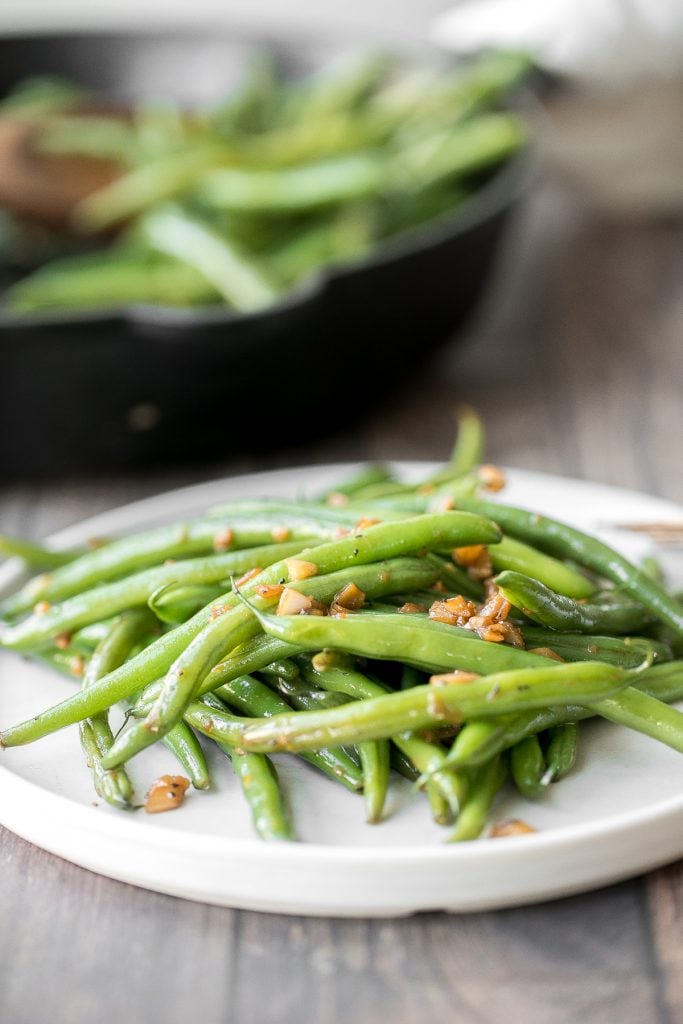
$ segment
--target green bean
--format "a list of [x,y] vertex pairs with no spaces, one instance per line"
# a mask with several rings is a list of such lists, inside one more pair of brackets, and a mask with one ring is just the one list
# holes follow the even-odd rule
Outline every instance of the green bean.
[[111,731],[106,732],[101,723],[99,727],[93,726],[91,718],[80,723],[79,734],[81,748],[85,756],[87,765],[91,772],[94,788],[99,796],[112,806],[124,809],[132,807],[133,787],[125,768],[107,769],[102,767],[101,760],[113,738]]
[[261,751],[315,749],[328,745],[391,737],[400,732],[458,723],[471,718],[488,717],[557,704],[592,704],[623,689],[638,673],[594,661],[568,665],[558,664],[547,668],[512,670],[497,673],[465,685],[436,686],[428,685],[351,703],[340,708],[317,712],[298,712],[253,724],[244,731],[239,740],[242,749]]
[[386,175],[385,189],[391,192],[413,191],[416,186],[424,188],[446,180],[468,175],[503,161],[520,148],[525,139],[523,127],[515,116],[502,113],[491,113],[477,116],[450,128],[439,131],[420,139],[394,154]]
[[[517,57],[482,56],[463,73],[407,68],[372,53],[295,82],[281,80],[268,57],[252,61],[253,70],[223,102],[205,111],[183,111],[170,102],[136,105],[127,119],[74,109],[75,93],[62,83],[56,102],[42,86],[10,99],[24,118],[36,119],[36,146],[50,151],[116,162],[121,174],[80,201],[72,212],[71,225],[79,234],[108,233],[95,273],[51,261],[11,291],[10,305],[18,314],[33,310],[123,306],[145,301],[164,305],[224,303],[248,311],[276,301],[282,287],[289,289],[325,267],[360,258],[384,239],[447,215],[479,188],[478,174],[507,159],[523,142],[526,134],[517,115],[491,111],[525,67]],[[163,206],[178,204],[170,220]],[[171,255],[159,261],[157,250]],[[211,225],[202,220],[210,211]]]
[[388,790],[390,770],[390,745],[388,740],[377,740],[358,744],[358,749],[360,757],[363,776],[363,787],[366,810],[366,820],[370,823],[378,823],[382,818]]
[[15,538],[2,534],[0,538],[0,557],[18,557],[30,568],[50,569],[67,563],[75,557],[74,553],[69,551],[58,551],[33,543]]
[[[263,514],[259,523],[248,512],[249,524],[236,518],[231,521],[213,515],[157,528],[121,538],[87,553],[50,573],[37,576],[19,591],[2,602],[0,610],[4,615],[17,615],[32,608],[36,602],[46,600],[52,602],[60,601],[98,585],[153,566],[158,566],[170,559],[184,559],[221,552],[224,548],[229,555],[241,549],[272,544],[274,522],[289,530],[286,540],[309,542],[320,530],[310,515],[303,523],[303,528],[299,531],[295,522],[280,522],[278,515]],[[324,532],[327,536],[332,531],[328,528]]]
[[197,200],[209,209],[237,212],[289,213],[310,211],[377,195],[384,184],[386,176],[384,160],[372,152],[344,155],[307,165],[275,170],[246,170],[235,168],[212,170],[203,175],[195,190]]
[[[277,674],[278,659],[288,659],[301,652],[301,648],[281,642],[265,635],[261,634],[236,649],[225,659],[217,664],[207,676],[198,691],[198,695],[211,692],[224,683],[243,675],[247,675],[257,672],[268,675]],[[164,680],[159,680],[145,688],[140,698],[141,702],[151,703],[160,692]],[[274,670],[268,672],[272,663]]]
[[0,104],[3,113],[17,112],[24,118],[34,116],[41,118],[48,114],[71,108],[76,104],[81,103],[88,98],[88,92],[80,86],[58,75],[46,74],[31,75],[14,85],[8,95],[4,96]]
[[440,570],[439,579],[449,590],[456,594],[460,594],[478,601],[483,600],[483,588],[479,581],[471,579],[461,567],[436,555],[432,555],[433,560],[439,558]]
[[470,406],[461,406],[457,412],[457,430],[455,443],[448,463],[439,474],[434,474],[430,479],[430,483],[439,483],[451,478],[462,476],[475,470],[482,460],[484,448],[484,433],[482,421],[476,412]]
[[[287,702],[287,706],[299,710],[320,710],[339,706],[348,702],[348,698],[340,694],[311,687],[298,678],[288,680],[280,678],[276,681],[271,679],[270,685],[276,687],[278,692]],[[380,813],[384,802],[386,790],[381,795],[375,792],[375,787],[378,780],[376,773],[380,760],[375,748],[386,741],[369,741],[356,747],[340,748],[344,754],[360,762],[363,775],[363,790],[369,810],[377,805],[379,799]],[[371,774],[369,782],[367,774],[368,768]]]
[[[394,744],[409,760],[420,774],[428,774],[427,790],[434,817],[437,823],[445,823],[451,815],[457,815],[464,792],[464,781],[453,772],[440,770],[447,757],[441,747],[418,736],[414,732],[405,731],[391,736]],[[300,662],[305,678],[326,689],[345,694],[354,699],[361,700],[386,694],[387,688],[359,672],[345,668],[329,667],[320,671],[309,661],[302,658]]]
[[607,697],[591,703],[593,709],[602,717],[640,732],[683,753],[683,713],[647,693],[629,686],[620,696],[619,700]]
[[181,209],[170,205],[154,209],[146,214],[138,228],[142,236],[153,250],[175,259],[199,273],[231,307],[243,312],[251,312],[272,304],[278,296],[280,291],[275,282],[269,280],[267,273],[225,236],[220,234],[196,217],[190,217]]
[[188,776],[194,788],[203,790],[211,787],[211,780],[205,756],[200,744],[191,728],[185,723],[180,721],[163,737],[163,742],[176,758]]
[[[482,764],[500,752],[527,736],[580,720],[593,717],[598,713],[596,707],[583,707],[569,705],[565,707],[550,707],[496,720],[471,720],[460,731],[447,757],[447,764],[457,768],[466,768]],[[683,699],[683,661],[658,664],[642,671],[635,685],[638,690],[660,701],[668,702]],[[625,705],[617,698],[612,698],[609,708],[612,716],[619,714],[619,706],[625,706],[624,725],[635,721],[629,713],[627,700]]]
[[539,581],[514,571],[503,571],[494,581],[505,598],[528,617],[547,628],[588,633],[625,634],[644,628],[652,622],[652,615],[637,602],[614,591],[598,594],[591,602],[575,600],[559,594]]
[[527,647],[533,649],[548,649],[567,661],[594,660],[612,663],[626,667],[635,667],[641,663],[645,654],[649,655],[654,662],[671,660],[672,654],[670,647],[666,643],[646,637],[628,636],[630,637],[594,636],[583,633],[560,632],[540,627],[521,626],[521,632]]
[[381,464],[370,464],[362,466],[346,479],[321,494],[319,500],[329,504],[341,498],[350,498],[364,491],[367,487],[388,482],[393,483],[395,479],[394,475],[388,467]]
[[660,562],[654,555],[646,555],[641,558],[640,566],[642,571],[651,579],[661,586],[665,586],[666,581],[664,572]]
[[543,780],[544,784],[561,780],[570,772],[576,762],[578,747],[579,730],[577,722],[566,722],[555,726],[549,730],[549,740],[545,755],[547,769]]
[[480,768],[475,774],[470,786],[470,790],[459,815],[451,840],[456,842],[476,840],[484,830],[491,808],[498,793],[505,783],[507,776],[507,768],[501,757],[496,757]]
[[[30,742],[109,707],[136,692],[148,684],[154,684],[152,691],[157,698],[163,689],[158,677],[169,669],[173,662],[201,630],[210,617],[213,605],[200,612],[190,620],[158,638],[124,666],[92,687],[86,698],[81,692],[27,721],[0,733],[0,745],[10,746]],[[369,596],[395,586],[400,587],[405,579],[400,573],[407,571],[417,576],[433,571],[421,560],[398,559],[373,566],[358,566],[318,580],[314,579],[298,584],[298,589],[315,597],[329,599],[347,582],[355,581]],[[237,674],[258,668],[282,654],[286,656],[299,648],[266,638],[265,648],[257,644],[244,654],[241,650],[234,652],[238,663]],[[231,675],[235,670],[235,661],[228,666],[217,666],[216,672]],[[208,674],[206,689],[200,687],[201,692],[214,689],[217,676]],[[231,593],[217,603],[222,607],[235,601]],[[271,573],[270,582],[277,582],[277,572]],[[335,588],[329,595],[324,587]],[[250,591],[253,581],[244,590]]]
[[[473,631],[449,625],[421,616],[386,613],[360,612],[346,618],[322,618],[310,616],[278,616],[266,615],[251,606],[265,632],[273,637],[309,650],[329,648],[345,651],[359,656],[379,659],[401,661],[430,673],[451,671],[455,668],[469,672],[484,673],[522,667],[541,669],[547,665],[547,658],[506,644],[495,644],[479,639]],[[643,661],[644,653],[641,649],[639,663]]]
[[401,670],[400,689],[405,690],[409,689],[415,686],[423,684],[425,681],[424,675],[410,665],[403,665]]
[[271,55],[263,51],[258,51],[248,58],[246,71],[236,89],[224,100],[211,110],[209,117],[211,125],[221,137],[231,140],[237,134],[246,130],[263,129],[275,99],[277,86],[275,66]]
[[374,103],[397,118],[401,125],[420,126],[426,121],[431,125],[436,118],[448,121],[459,120],[484,106],[500,99],[529,72],[531,66],[528,58],[524,54],[504,52],[490,52],[483,55],[476,61],[457,66],[451,74],[435,75],[422,69],[389,84],[374,97]]
[[[231,760],[234,772],[240,780],[243,793],[250,807],[254,826],[259,836],[264,840],[295,839],[282,796],[276,771],[269,758],[264,755],[244,753],[237,750],[229,743],[224,742],[209,729],[208,733],[218,746]],[[200,715],[204,727],[208,728],[209,722],[216,717],[231,718],[221,701],[214,697],[206,696],[198,707],[204,707],[204,714],[198,710],[193,714],[196,721]]]
[[[233,648],[258,632],[259,621],[253,617],[254,609],[247,604],[210,620],[169,669],[164,686],[145,720],[118,738],[109,756],[111,767],[118,757],[126,759],[156,740],[176,721],[208,672]],[[393,523],[380,523],[348,537],[302,551],[299,559],[308,562],[321,573],[332,573],[350,564],[359,567],[378,559],[420,550],[426,546],[451,543],[455,539],[488,536],[495,542],[498,533],[486,520],[461,513],[446,512]],[[404,582],[396,572],[395,580],[385,566],[378,576],[371,574],[372,595],[403,588]],[[276,582],[289,577],[290,566],[285,560],[272,566],[256,579],[261,582]],[[429,574],[429,566],[417,566],[417,573]],[[272,605],[272,601],[258,599],[262,607]],[[366,593],[367,587],[360,586],[358,575],[354,582]],[[241,595],[235,595],[232,604],[242,601]],[[230,603],[226,598],[226,609]]]
[[271,680],[270,685],[276,688],[277,692],[294,708],[298,710],[309,710],[336,707],[348,702],[348,698],[339,693],[328,691],[312,686],[298,678],[287,680],[281,678],[277,680]]
[[512,537],[504,536],[499,544],[490,550],[491,561],[495,571],[501,573],[508,570],[531,577],[560,594],[575,599],[585,599],[595,594],[596,586],[582,573],[570,566]]
[[213,143],[208,145],[196,145],[189,149],[163,156],[146,164],[140,165],[79,202],[73,212],[72,219],[75,226],[86,233],[96,233],[113,226],[143,211],[158,202],[172,198],[192,186],[205,170],[222,158],[224,150]]
[[[249,753],[242,748],[241,739],[246,729],[252,723],[252,719],[232,715],[210,703],[210,694],[198,701],[191,703],[185,711],[185,720],[195,729],[229,749],[234,749],[241,753]],[[361,771],[354,761],[343,752],[327,749],[303,752],[300,756],[354,793],[362,790],[363,782]]]
[[229,713],[226,709],[218,710],[215,703],[208,702],[212,695],[206,695],[199,700],[191,702],[186,709],[184,715],[185,722],[198,732],[217,742],[223,748],[241,750],[241,740],[252,719],[247,717],[239,716]]
[[[267,678],[288,683],[298,680],[300,675],[300,671],[298,665],[287,657],[284,657],[274,660],[260,669],[260,675]],[[291,653],[298,653],[294,649]]]
[[349,208],[343,208],[305,230],[299,229],[296,234],[265,254],[260,254],[263,265],[271,276],[281,287],[289,287],[311,275],[332,266],[339,267],[351,261],[356,261],[369,252],[374,240],[375,226],[369,214],[360,205]]
[[[389,742],[384,740],[359,743],[357,749],[361,765],[363,780],[363,789],[368,823],[374,823],[380,820],[385,802],[388,788],[390,763]],[[312,689],[298,679],[288,680],[280,679],[278,689],[295,709],[312,710],[340,706],[347,702],[349,698],[339,693],[316,689]]]
[[[497,719],[473,720],[466,723],[459,732],[446,758],[446,765],[457,768],[479,766],[489,761],[515,741],[508,742],[510,726],[514,730],[517,725],[521,728],[520,738],[525,735],[526,726],[543,713],[534,710],[514,717],[501,716]],[[564,714],[564,709],[559,710],[553,709],[552,714]]]
[[297,554],[303,549],[301,540],[239,550],[212,556],[205,559],[192,559],[147,569],[123,579],[81,593],[34,615],[15,625],[6,627],[0,633],[0,642],[3,646],[17,650],[30,650],[52,642],[54,637],[113,616],[125,609],[144,605],[162,587],[169,584],[205,584],[228,580],[232,575],[241,574],[257,566],[265,569],[274,562]]
[[147,600],[147,605],[161,623],[174,626],[185,622],[206,606],[217,600],[225,589],[224,585],[205,586],[195,585],[183,585],[177,586],[173,583],[167,583],[156,589]]
[[517,788],[521,795],[529,799],[534,799],[539,796],[544,789],[544,779],[546,772],[546,761],[537,735],[533,735],[524,738],[511,748],[510,765],[512,777]]
[[678,637],[683,637],[683,607],[654,581],[620,554],[599,540],[556,520],[528,511],[465,496],[461,503],[462,507],[494,519],[506,532],[523,541],[535,544],[556,556],[571,559],[609,580],[647,608],[659,619],[670,627]]
[[[111,748],[114,738],[105,711],[85,719],[78,725],[81,745],[91,771],[96,792],[106,801],[116,807],[130,807],[133,795],[132,783],[123,765],[116,769],[108,769],[103,764],[103,758]],[[92,655],[86,669],[82,686],[83,691],[90,689],[103,676],[123,663],[134,646],[150,627],[150,615],[145,610],[122,615],[111,627]]]
[[281,105],[277,115],[278,122],[288,125],[295,121],[308,121],[312,119],[322,119],[341,110],[355,109],[358,105],[388,72],[391,63],[385,55],[372,52],[361,52],[342,58],[323,71],[310,76],[299,82],[290,83],[283,92]]
[[411,761],[394,745],[390,743],[390,757],[391,767],[399,774],[411,782],[416,782],[420,779],[420,774],[415,768]]
[[362,510],[367,514],[386,515],[390,514],[402,516],[438,511],[446,507],[452,507],[452,503],[461,495],[473,494],[481,483],[478,473],[468,473],[463,475],[453,476],[451,472],[438,471],[434,475],[414,483],[388,482],[371,485],[351,498],[349,507]]
[[105,254],[90,254],[86,257],[66,256],[52,261],[13,285],[5,292],[4,303],[14,314],[58,310],[109,308],[139,304],[156,304],[172,306],[190,306],[216,303],[220,295],[207,280],[191,268],[154,257],[109,251]]
[[269,758],[262,754],[242,753],[224,748],[231,758],[234,771],[240,780],[243,792],[250,806],[255,829],[259,836],[266,841],[281,840],[292,840],[296,838],[284,806],[275,768]]
[[[223,683],[215,692],[216,696],[243,715],[251,717],[269,717],[290,711],[290,705],[261,682],[250,676],[244,675]],[[345,750],[333,748],[301,753],[300,757],[334,780],[339,781],[348,788],[354,791],[360,788],[362,781],[355,762]],[[210,694],[206,694],[206,699],[210,704]]]
[[53,118],[41,126],[33,143],[33,148],[41,153],[84,156],[88,158],[115,161],[124,165],[136,157],[137,140],[135,131],[129,122],[116,118],[81,112],[74,114],[62,114]]
[[[112,760],[119,755],[125,760],[160,737],[159,732],[167,728],[182,711],[188,699],[202,688],[202,681],[214,666],[232,649],[248,641],[260,629],[250,607],[236,607],[242,600],[235,594],[230,594],[213,606],[219,613],[212,614],[211,609],[205,610],[183,627],[183,641],[186,637],[185,629],[192,627],[194,639],[178,647],[180,654],[174,663],[170,665],[166,679],[157,694],[145,720],[117,738],[117,743],[110,755]],[[388,560],[367,566],[362,565],[298,582],[296,589],[319,600],[331,601],[334,595],[348,582],[354,582],[370,599],[401,585],[408,579],[433,579],[433,570],[424,558]],[[282,573],[287,574],[290,568],[285,561],[268,569],[249,585],[252,589],[260,581],[275,583]],[[331,558],[330,554],[317,547],[319,561]],[[352,551],[361,554],[360,538],[356,537]],[[272,603],[272,598],[257,599],[262,605]],[[115,680],[118,689],[121,680]],[[203,653],[199,659],[197,650]],[[217,628],[219,622],[224,629]]]

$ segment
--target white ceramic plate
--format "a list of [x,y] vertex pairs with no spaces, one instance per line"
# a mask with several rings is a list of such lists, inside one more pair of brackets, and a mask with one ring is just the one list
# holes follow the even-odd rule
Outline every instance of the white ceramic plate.
[[[524,904],[598,887],[670,862],[683,854],[683,757],[657,743],[605,722],[583,725],[579,763],[573,773],[534,804],[508,794],[496,808],[495,817],[520,816],[538,829],[536,834],[503,840],[484,839],[457,846],[446,843],[448,832],[432,824],[426,801],[399,778],[393,783],[389,819],[377,827],[364,824],[362,800],[288,757],[277,759],[301,842],[266,844],[255,838],[238,783],[223,756],[211,756],[215,788],[209,793],[191,792],[181,810],[157,816],[115,811],[94,796],[73,727],[30,746],[0,754],[0,822],[25,839],[93,871],[149,889],[216,904],[267,911],[322,915],[383,916],[433,909],[470,911]],[[552,514],[594,532],[638,559],[648,543],[609,526],[615,522],[682,518],[681,509],[669,502],[614,488],[514,470],[504,500]],[[223,500],[248,496],[297,496],[338,480],[350,467],[319,467],[242,477],[181,490],[101,515],[59,534],[55,541],[66,547],[92,536],[129,531],[196,512]],[[0,656],[0,723],[14,723],[67,696],[73,686],[41,667],[4,652]],[[133,761],[131,769],[139,795],[162,772],[176,770],[168,751],[151,749]],[[671,553],[665,559],[670,582],[683,586],[683,557]],[[15,568],[2,569],[0,584],[8,584]],[[427,466],[406,465],[406,475],[424,472]]]

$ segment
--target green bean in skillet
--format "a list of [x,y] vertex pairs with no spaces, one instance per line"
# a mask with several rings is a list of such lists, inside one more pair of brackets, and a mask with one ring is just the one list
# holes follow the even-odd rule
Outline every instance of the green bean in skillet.
[[272,304],[281,292],[276,282],[270,280],[267,271],[259,266],[254,259],[249,259],[232,240],[214,230],[210,224],[187,213],[178,207],[169,204],[158,208],[144,216],[138,229],[152,250],[177,260],[202,276],[229,305],[242,312],[251,312]]
[[506,533],[526,543],[533,544],[555,556],[572,560],[610,581],[650,611],[658,619],[670,627],[678,637],[683,638],[683,606],[644,572],[619,553],[599,540],[554,519],[532,512],[473,497],[462,497],[461,507],[496,520]]
[[638,602],[616,591],[608,591],[597,594],[589,601],[585,600],[579,601],[560,594],[546,586],[540,581],[518,572],[507,570],[495,577],[495,583],[508,601],[532,620],[547,628],[562,631],[604,634],[627,634],[642,630],[653,622],[653,616]]
[[6,304],[12,313],[23,314],[47,310],[108,309],[125,304],[153,304],[172,307],[193,306],[198,304],[215,305],[220,299],[220,294],[210,282],[190,266],[164,260],[154,253],[142,255],[125,251],[60,257],[13,286]]
[[[149,683],[155,683],[187,649],[209,621],[215,608],[220,612],[218,621],[227,617],[222,610],[236,607],[238,600],[231,592],[199,612],[187,622],[164,634],[119,669],[95,683],[86,694],[78,693],[33,718],[0,733],[0,746],[11,746],[32,741],[107,708],[139,691]],[[337,572],[301,581],[296,584],[297,590],[318,600],[330,600],[347,582],[354,582],[369,597],[379,596],[394,589],[425,585],[434,579],[435,568],[422,558],[410,558],[350,566]],[[280,579],[289,574],[289,567],[284,563],[277,563],[245,585],[245,593],[254,593],[257,586],[278,585]],[[355,538],[350,549],[346,543],[340,550],[354,558],[353,552],[360,549],[361,538]],[[233,637],[236,648],[249,637]],[[158,700],[164,690],[155,686]],[[249,619],[239,618],[241,625]],[[327,558],[331,546],[326,546]]]
[[226,156],[226,147],[214,143],[207,145],[194,145],[192,149],[161,156],[153,161],[133,168],[125,174],[81,201],[73,212],[73,222],[78,229],[87,233],[97,233],[140,213],[158,203],[174,198],[191,187],[201,173]]
[[[499,112],[506,93],[528,72],[529,62],[515,54],[486,54],[452,71],[408,67],[384,57],[361,58],[352,74],[333,72],[334,88],[322,87],[328,75],[318,74],[294,83],[282,80],[267,57],[253,60],[241,85],[214,107],[200,111],[136,104],[127,117],[103,117],[82,106],[93,99],[62,84],[60,102],[21,103],[22,117],[32,116],[31,146],[36,150],[106,161],[119,175],[77,204],[71,219],[72,234],[99,235],[98,267],[89,288],[83,286],[84,268],[51,261],[8,291],[7,306],[19,313],[33,309],[75,308],[105,304],[110,308],[146,300],[159,304],[255,308],[346,257],[357,260],[389,238],[450,213],[479,191],[483,176],[503,164],[525,141],[526,133],[518,115]],[[176,226],[190,244],[178,247],[175,227],[149,233],[145,218],[165,217],[169,201],[201,232],[187,235],[185,223]],[[290,259],[283,273],[273,241],[285,219],[293,242],[313,250],[303,262]],[[339,246],[334,239],[340,218],[364,223],[355,243]],[[217,286],[202,288],[204,274]],[[132,272],[136,260],[142,273]]]

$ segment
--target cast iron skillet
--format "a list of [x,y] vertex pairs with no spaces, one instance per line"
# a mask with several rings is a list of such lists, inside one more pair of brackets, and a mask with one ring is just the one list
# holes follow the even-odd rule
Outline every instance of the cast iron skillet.
[[[108,312],[31,316],[20,320],[0,311],[0,472],[4,477],[41,476],[253,451],[301,442],[348,426],[459,328],[481,294],[506,223],[529,180],[530,157],[527,150],[514,158],[455,213],[387,244],[365,261],[315,277],[275,306],[249,316],[221,310],[198,311],[139,306]],[[225,34],[104,34],[0,38],[0,96],[28,74],[57,73],[127,101],[142,96],[170,96],[188,105],[216,99],[233,85],[248,54],[258,47],[270,49],[287,74],[297,75],[325,65],[341,50],[339,42],[317,38],[286,38],[226,30]]]

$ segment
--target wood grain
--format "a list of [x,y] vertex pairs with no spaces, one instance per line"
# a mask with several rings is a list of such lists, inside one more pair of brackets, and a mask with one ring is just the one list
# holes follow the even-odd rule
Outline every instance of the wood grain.
[[[672,1024],[683,1019],[683,872],[680,865],[599,892],[529,908],[468,916],[433,914],[386,921],[311,920],[234,912],[159,896],[95,876],[0,831],[0,1018],[10,1024],[117,1024],[121,1021],[144,1021],[258,1024],[411,1024],[419,1020],[456,1020],[461,1024],[574,1024],[577,1020],[598,1024]],[[462,400],[477,406],[486,419],[491,460],[635,487],[683,501],[683,464],[677,452],[683,432],[683,281],[683,223],[622,220],[587,213],[578,198],[554,185],[541,191],[515,226],[485,307],[457,343],[449,344],[402,392],[384,396],[373,414],[357,424],[357,431],[275,452],[257,463],[249,458],[144,474],[30,485],[0,491],[1,528],[42,535],[85,515],[180,484],[252,468],[373,457],[442,458],[451,446],[451,408]]]
[[683,864],[679,863],[653,873],[647,880],[648,906],[660,979],[661,998],[673,1023],[683,1019]]

